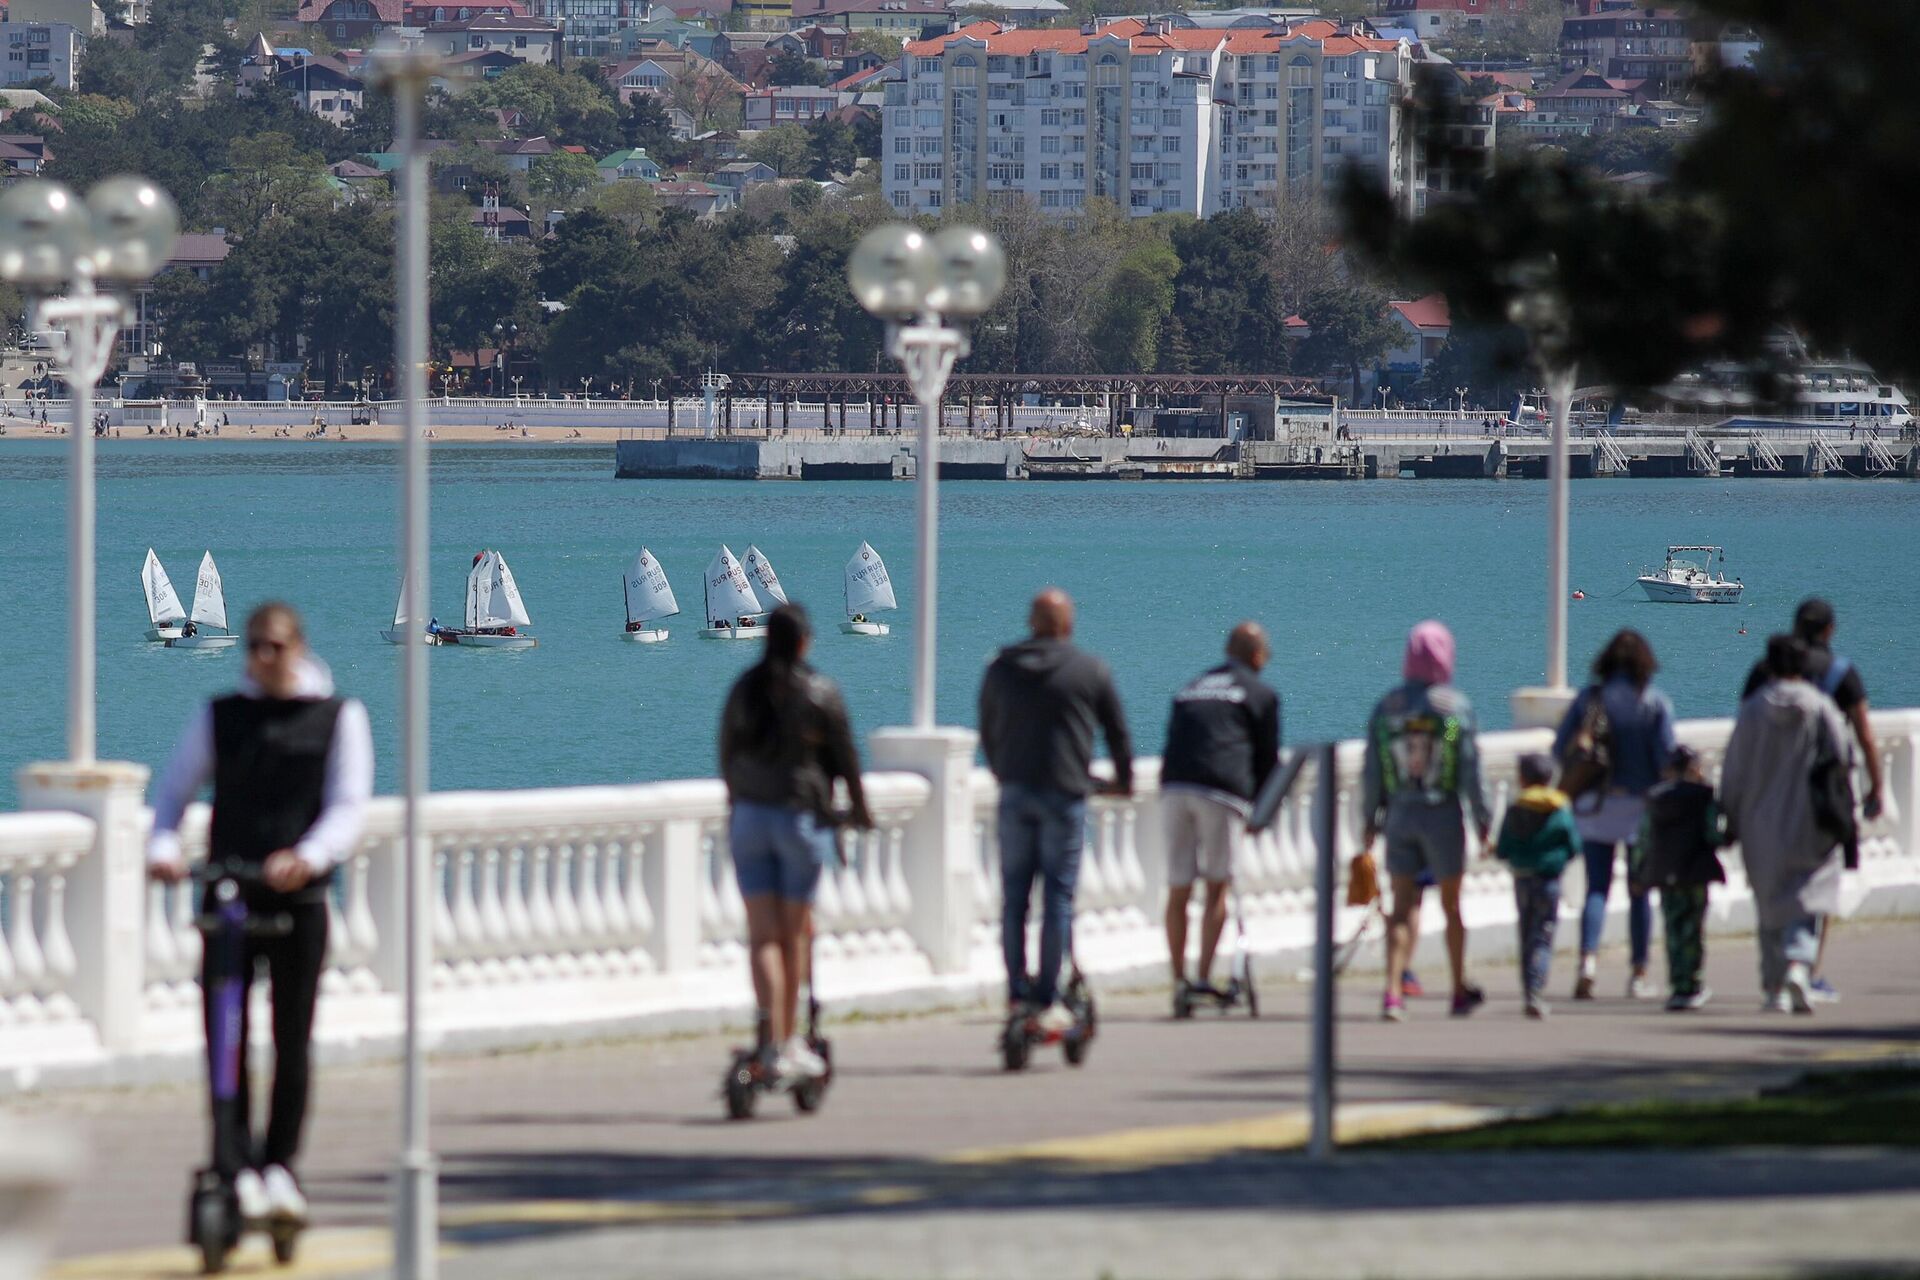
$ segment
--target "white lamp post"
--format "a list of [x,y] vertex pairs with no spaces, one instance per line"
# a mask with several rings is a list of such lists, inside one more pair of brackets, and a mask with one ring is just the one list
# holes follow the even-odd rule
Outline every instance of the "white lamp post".
[[42,296],[34,303],[28,329],[49,334],[52,354],[71,390],[72,414],[68,501],[69,609],[68,754],[74,764],[91,765],[96,757],[94,391],[111,360],[118,331],[132,316],[129,300],[110,288],[149,280],[165,263],[178,233],[175,204],[163,190],[144,179],[122,176],[99,182],[84,204],[63,185],[37,180],[19,183],[0,197],[0,277]]
[[1533,389],[1536,396],[1544,393],[1550,397],[1549,507],[1545,682],[1541,687],[1517,689],[1511,698],[1515,728],[1554,727],[1574,695],[1567,682],[1567,645],[1569,577],[1569,417],[1576,372],[1569,354],[1567,306],[1544,266],[1536,266],[1519,274],[1520,287],[1509,306],[1509,318],[1529,333],[1536,359],[1546,372],[1548,387]]
[[939,404],[954,364],[971,350],[967,330],[947,322],[978,317],[990,308],[1005,284],[1005,255],[996,237],[978,228],[950,227],[931,235],[907,223],[888,223],[868,232],[849,258],[848,279],[855,297],[866,310],[887,322],[887,350],[900,363],[917,401],[919,414],[916,639],[912,724],[916,730],[930,730],[935,723]]

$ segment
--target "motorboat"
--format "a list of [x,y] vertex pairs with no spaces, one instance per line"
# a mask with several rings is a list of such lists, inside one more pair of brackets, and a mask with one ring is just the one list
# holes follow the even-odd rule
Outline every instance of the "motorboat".
[[186,614],[169,577],[153,549],[149,547],[142,571],[142,586],[151,627],[144,636],[150,642],[163,642],[181,636]]
[[898,607],[887,569],[878,553],[863,541],[854,556],[847,562],[844,572],[844,605],[847,618],[840,623],[841,633],[851,635],[886,636],[891,631],[887,624],[870,620],[867,615],[873,612],[892,610]]
[[[193,606],[187,622],[182,626],[180,634],[164,641],[169,648],[198,649],[223,649],[235,646],[239,638],[229,632],[221,577],[210,551],[203,554],[196,580]],[[211,632],[202,629],[209,627],[218,629]]]
[[648,625],[678,614],[680,610],[663,568],[644,545],[623,576],[623,590],[627,622],[623,633],[626,640],[640,644],[660,643],[669,639],[670,633],[663,627]]
[[[1723,547],[1702,545],[1672,545],[1667,547],[1663,568],[1645,573],[1637,579],[1650,601],[1666,603],[1737,603],[1745,587],[1739,579],[1728,579],[1724,570],[1725,556]],[[1682,558],[1691,554],[1701,554],[1704,558],[1698,561]],[[1712,571],[1716,556],[1721,566],[1717,573]]]
[[765,638],[766,628],[759,623],[765,612],[739,561],[724,544],[706,569],[704,583],[705,615],[709,624],[700,630],[701,638],[727,640],[752,640]]
[[468,578],[464,629],[439,634],[462,646],[493,649],[528,649],[537,646],[537,639],[519,629],[530,625],[530,619],[511,571],[501,553],[486,549],[476,556]]

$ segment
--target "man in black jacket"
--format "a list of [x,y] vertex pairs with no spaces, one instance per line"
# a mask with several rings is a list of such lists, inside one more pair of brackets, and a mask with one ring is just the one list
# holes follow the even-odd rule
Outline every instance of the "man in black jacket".
[[1161,782],[1169,889],[1165,922],[1178,1007],[1188,988],[1185,963],[1189,904],[1195,879],[1204,879],[1207,888],[1198,965],[1199,987],[1206,987],[1227,913],[1227,895],[1253,800],[1277,763],[1281,732],[1280,695],[1257,677],[1271,654],[1266,634],[1256,622],[1246,621],[1233,628],[1226,646],[1227,661],[1196,678],[1175,694],[1163,756]]
[[[1002,649],[987,669],[979,696],[979,729],[988,765],[1000,784],[998,827],[1003,877],[1003,947],[1007,964],[1010,1008],[1035,1008],[1042,1030],[1065,1031],[1073,1017],[1057,1000],[1059,968],[1068,943],[1089,793],[1097,788],[1090,772],[1095,727],[1102,729],[1114,766],[1114,782],[1097,787],[1105,794],[1132,794],[1131,746],[1120,701],[1106,663],[1072,646],[1073,604],[1063,591],[1051,588],[1036,596],[1030,609],[1030,639]],[[1044,881],[1039,970],[1028,983],[1026,964],[1026,921],[1035,877]]]

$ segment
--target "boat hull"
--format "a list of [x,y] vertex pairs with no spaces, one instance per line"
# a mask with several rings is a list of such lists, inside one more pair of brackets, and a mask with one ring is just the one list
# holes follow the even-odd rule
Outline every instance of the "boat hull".
[[624,639],[630,642],[638,644],[646,644],[661,643],[668,640],[671,632],[662,628],[622,632]]
[[182,627],[177,625],[152,626],[145,634],[146,640],[150,642],[163,642],[179,638],[182,634]]
[[1637,580],[1650,601],[1660,603],[1705,604],[1725,604],[1738,603],[1744,584],[1718,582],[1694,584],[1675,583],[1652,577],[1643,577]]
[[537,646],[538,642],[536,637],[525,635],[488,635],[462,634],[455,638],[456,643],[464,647],[472,647],[492,649],[529,649]]
[[756,640],[765,638],[766,627],[741,628],[732,626],[704,627],[699,632],[701,638],[720,640]]
[[188,636],[182,635],[166,640],[166,647],[189,649],[221,649],[233,647],[239,643],[239,637],[234,635],[198,635]]
[[[387,643],[398,646],[408,643],[407,632],[393,629],[383,629],[380,634]],[[424,632],[415,633],[418,643],[435,646],[447,643],[441,637]]]
[[839,624],[841,633],[849,635],[885,636],[890,634],[889,624],[861,621],[844,620]]

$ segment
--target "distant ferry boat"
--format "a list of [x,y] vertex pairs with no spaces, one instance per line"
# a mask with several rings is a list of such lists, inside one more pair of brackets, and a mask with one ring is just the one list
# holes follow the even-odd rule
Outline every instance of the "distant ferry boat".
[[1674,408],[1697,412],[1727,412],[1730,416],[1729,427],[1752,429],[1791,427],[1822,429],[1857,429],[1896,434],[1913,426],[1914,417],[1909,399],[1901,388],[1876,376],[1868,366],[1855,361],[1802,361],[1789,376],[1794,403],[1768,412],[1746,414],[1740,410],[1759,407],[1749,369],[1733,364],[1710,365],[1700,371],[1684,374],[1656,394],[1662,402]]
[[[1717,546],[1671,545],[1667,549],[1663,568],[1645,573],[1637,579],[1650,601],[1669,603],[1736,603],[1744,589],[1741,581],[1727,579],[1724,568],[1716,575],[1710,571],[1716,554],[1724,567],[1724,550]],[[1704,553],[1704,563],[1679,558],[1686,553]]]

